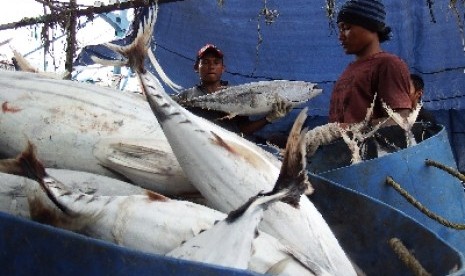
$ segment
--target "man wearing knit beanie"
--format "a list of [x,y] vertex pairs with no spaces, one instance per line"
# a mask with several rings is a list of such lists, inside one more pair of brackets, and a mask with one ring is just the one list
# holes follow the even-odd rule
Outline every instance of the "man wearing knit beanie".
[[[357,123],[364,120],[368,109],[374,100],[375,104],[371,123],[376,124],[385,120],[388,116],[381,103],[386,103],[389,107],[404,117],[409,116],[412,106],[409,96],[410,82],[410,74],[406,63],[395,55],[383,51],[380,44],[389,39],[391,30],[385,23],[386,13],[384,4],[379,0],[351,0],[344,3],[340,9],[337,18],[339,33],[339,41],[346,54],[355,55],[355,61],[350,63],[334,85],[330,103],[329,121],[347,124]],[[392,119],[385,122],[386,126],[394,123]]]

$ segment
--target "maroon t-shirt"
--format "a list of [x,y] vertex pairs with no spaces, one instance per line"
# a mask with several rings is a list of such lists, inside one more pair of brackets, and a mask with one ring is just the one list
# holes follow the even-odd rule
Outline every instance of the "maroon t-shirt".
[[398,57],[392,54],[384,52],[380,52],[366,59],[360,60],[350,63],[337,81],[333,89],[330,103],[329,114],[329,122],[352,123],[364,121],[367,110],[371,105],[374,95],[377,94],[373,116],[373,119],[387,117],[387,114],[382,107],[381,100],[385,102],[391,109],[412,108],[409,93],[410,86],[409,81],[410,74],[407,65]]

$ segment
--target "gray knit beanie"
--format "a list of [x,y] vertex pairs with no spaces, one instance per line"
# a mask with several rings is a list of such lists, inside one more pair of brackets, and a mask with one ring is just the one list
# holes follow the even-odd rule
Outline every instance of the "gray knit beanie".
[[390,27],[386,26],[385,20],[386,16],[385,7],[383,3],[379,0],[349,0],[343,4],[338,14],[337,19],[337,23],[342,22],[357,25],[374,32],[378,32],[380,35],[380,40],[384,41],[389,39],[389,34],[391,31]]
[[345,22],[351,24],[358,25],[372,31],[376,32],[382,30],[385,26],[385,19],[386,15],[385,8],[382,2],[378,0],[351,0],[344,3],[339,12],[337,18],[337,22]]

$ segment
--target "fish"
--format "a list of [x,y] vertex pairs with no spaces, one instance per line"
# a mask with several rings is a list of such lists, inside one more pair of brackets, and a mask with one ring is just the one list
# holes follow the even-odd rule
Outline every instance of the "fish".
[[[46,167],[81,171],[108,176],[119,180],[128,181],[147,189],[161,192],[166,195],[174,195],[197,192],[196,188],[190,184],[175,157],[159,124],[153,120],[153,115],[145,100],[138,94],[124,92],[109,88],[74,81],[52,79],[33,73],[0,71],[0,100],[2,108],[0,115],[0,155],[4,158],[13,157],[22,152],[29,139],[35,144]],[[125,150],[131,148],[139,150],[137,159]],[[122,150],[114,147],[110,140],[125,146]],[[154,151],[165,157],[153,158]],[[152,143],[146,142],[150,139],[154,139]]]
[[[167,256],[203,262],[241,269],[246,269],[250,261],[250,257],[253,251],[253,241],[258,237],[258,225],[263,217],[264,210],[270,205],[277,201],[284,200],[288,202],[294,202],[299,201],[301,195],[307,193],[313,189],[302,166],[306,164],[305,159],[306,138],[305,134],[306,130],[300,131],[305,120],[307,110],[303,109],[297,118],[295,123],[296,127],[291,131],[288,146],[284,155],[284,159],[278,179],[272,191],[268,193],[260,192],[237,209],[229,213],[227,217],[210,228],[189,240],[181,246],[168,253]],[[313,275],[332,275],[323,270],[317,264],[307,263],[311,269]],[[215,249],[221,246],[222,250],[219,254]],[[304,259],[303,263],[309,261]]]
[[[139,32],[137,37],[131,45],[121,47],[119,51],[126,51],[132,67],[140,81],[142,90],[176,157],[187,177],[206,199],[210,207],[226,213],[236,209],[249,198],[261,191],[271,191],[278,178],[281,166],[276,164],[279,160],[275,157],[270,158],[262,148],[238,135],[193,114],[181,106],[166,93],[158,79],[145,69],[143,62],[148,49],[141,44],[143,32]],[[305,258],[318,265],[322,270],[334,275],[357,275],[352,264],[324,219],[306,195],[302,195],[297,203],[277,202],[272,205],[266,210],[259,228],[278,239],[286,245],[296,250]]]
[[[162,195],[146,190],[143,194],[122,196],[89,195],[78,191],[71,191],[62,183],[49,175],[38,158],[33,144],[21,153],[17,158],[16,173],[37,182],[36,186],[28,186],[27,193],[31,218],[39,222],[62,228],[126,247],[148,253],[161,254],[165,255],[226,218],[226,214],[202,205],[187,201],[170,199]],[[314,275],[308,267],[297,260],[287,248],[272,236],[262,232],[258,232],[256,241],[248,267],[259,273],[274,272],[270,275],[292,275],[296,271],[301,275]]]
[[[130,183],[104,176],[80,171],[75,171],[63,169],[46,168],[46,173],[59,180],[68,190],[73,191],[96,195],[127,195],[144,194],[146,190]],[[23,176],[23,172],[18,165],[18,159],[0,159],[0,211],[25,218],[29,218],[29,208],[27,200],[27,191],[28,187],[38,186],[38,183]]]
[[[87,194],[102,195],[126,195],[141,194],[145,193],[145,189],[143,189],[130,183],[104,176],[90,173],[63,169],[46,168],[48,174],[60,180],[69,190],[82,192]],[[28,186],[37,186],[38,183],[24,177],[2,172],[0,175],[0,211],[24,218],[29,218],[29,208],[27,200],[27,194],[26,190]]]
[[322,90],[317,87],[317,84],[304,81],[278,80],[264,81],[252,82],[228,87],[211,94],[199,96],[189,99],[185,99],[181,97],[174,97],[183,107],[198,107],[227,113],[229,118],[231,118],[237,115],[246,116],[265,115],[272,111],[273,105],[280,101],[285,101],[290,103],[293,108],[302,105],[311,99],[321,94]]
[[16,62],[16,64],[20,71],[30,72],[38,74],[47,78],[56,79],[64,79],[70,76],[70,72],[65,72],[61,74],[58,74],[53,72],[49,72],[41,71],[37,68],[31,65],[24,56],[10,45],[10,47],[13,53],[14,58]]

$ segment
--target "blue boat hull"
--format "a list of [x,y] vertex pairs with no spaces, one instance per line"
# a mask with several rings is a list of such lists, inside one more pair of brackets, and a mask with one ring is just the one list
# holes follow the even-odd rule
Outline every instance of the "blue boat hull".
[[159,255],[145,253],[128,249],[106,242],[98,240],[64,230],[16,217],[0,212],[0,266],[2,275],[133,275],[184,275],[202,276],[206,275],[217,276],[245,276],[260,275],[250,271],[233,269],[217,266],[171,258]]
[[[414,275],[412,271],[400,260],[388,243],[391,238],[398,238],[411,251],[422,266],[432,275],[465,275],[463,255],[436,234],[425,227],[406,214],[380,201],[339,185],[323,177],[313,174],[309,174],[309,178],[315,189],[314,193],[308,197],[312,201],[328,223],[347,254],[367,275]],[[452,272],[455,267],[457,271]]]
[[465,223],[465,194],[461,182],[451,175],[439,169],[425,164],[426,159],[434,160],[452,168],[456,167],[445,129],[441,127],[435,134],[415,146],[409,147],[393,153],[352,165],[346,165],[348,157],[343,157],[346,150],[343,143],[337,143],[323,147],[310,161],[309,170],[340,185],[377,199],[400,210],[414,218],[462,252],[465,253],[465,231],[449,228],[428,217],[412,205],[393,188],[386,184],[386,178],[389,176],[430,211],[452,222],[459,223]]

